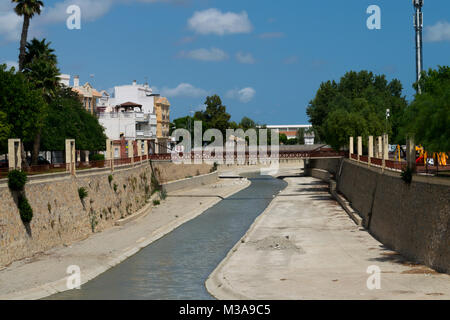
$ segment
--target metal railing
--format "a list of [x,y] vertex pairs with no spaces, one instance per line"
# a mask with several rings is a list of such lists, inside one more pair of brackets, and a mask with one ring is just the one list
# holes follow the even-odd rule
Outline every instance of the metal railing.
[[[122,166],[138,165],[150,160],[159,161],[172,161],[178,154],[178,158],[182,160],[190,159],[191,160],[206,161],[210,162],[224,160],[233,161],[238,164],[247,163],[252,163],[258,160],[262,162],[268,161],[288,159],[307,159],[316,158],[339,157],[344,157],[347,155],[342,152],[335,152],[330,150],[320,151],[307,151],[303,152],[289,151],[284,151],[277,153],[272,153],[270,150],[265,153],[236,152],[229,154],[217,154],[214,152],[203,152],[177,153],[153,154],[129,157],[110,160],[84,161],[77,161],[75,165],[76,171],[82,171],[92,169],[104,169],[119,168]],[[22,169],[29,175],[35,175],[44,174],[69,172],[68,168],[69,164],[63,163],[57,164],[33,165]],[[0,168],[0,178],[6,178],[9,170],[5,167]]]

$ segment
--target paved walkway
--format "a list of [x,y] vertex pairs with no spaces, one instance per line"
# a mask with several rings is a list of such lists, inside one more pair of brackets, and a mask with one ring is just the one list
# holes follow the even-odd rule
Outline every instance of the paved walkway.
[[0,271],[0,299],[36,299],[45,297],[58,292],[67,290],[67,266],[76,265],[81,268],[81,280],[83,284],[136,253],[141,249],[170,232],[182,224],[196,217],[221,200],[247,187],[251,183],[246,180],[231,180],[227,179],[211,185],[206,185],[198,188],[173,192],[159,207],[153,208],[143,216],[120,227],[115,227],[94,235],[82,241],[74,243],[67,247],[59,247],[25,260],[19,261]]
[[[319,180],[309,177],[285,178],[290,185],[281,192],[238,244],[232,249],[227,257],[212,274],[206,283],[208,291],[219,299],[411,299],[450,299],[450,275],[439,274],[424,266],[412,264],[396,253],[387,249],[366,231],[356,226],[339,205],[328,193],[328,186]],[[369,290],[367,286],[369,275],[366,270],[371,266],[377,266],[380,270],[381,289]]]

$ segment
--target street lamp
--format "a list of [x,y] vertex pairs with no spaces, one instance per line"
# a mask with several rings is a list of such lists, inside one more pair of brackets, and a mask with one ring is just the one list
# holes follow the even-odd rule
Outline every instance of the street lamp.
[[[419,82],[423,68],[423,41],[422,37],[423,25],[423,16],[422,9],[424,0],[413,0],[413,5],[415,9],[414,21],[414,25],[416,34],[415,38],[416,44],[416,81]],[[418,93],[421,94],[421,89],[418,84]]]

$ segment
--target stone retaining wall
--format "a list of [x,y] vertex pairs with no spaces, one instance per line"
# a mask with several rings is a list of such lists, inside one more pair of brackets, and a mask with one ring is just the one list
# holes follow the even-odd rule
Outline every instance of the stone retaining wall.
[[[112,173],[108,171],[89,174],[85,172],[76,177],[45,178],[28,182],[25,188],[26,195],[33,210],[33,218],[29,226],[23,225],[16,203],[16,198],[4,183],[0,188],[0,266],[5,266],[14,261],[32,256],[37,253],[46,251],[56,246],[69,244],[75,241],[86,238],[91,234],[112,227],[117,220],[133,214],[147,204],[152,193],[151,180],[152,171],[149,163],[134,167],[116,170]],[[155,162],[153,167],[161,183],[209,173],[212,167],[206,164],[196,165],[176,165],[169,162]],[[82,202],[78,194],[79,187],[84,187],[89,195]],[[110,184],[108,177],[111,173],[113,179]]]
[[[444,178],[434,177],[414,176],[411,185],[406,184],[401,178],[399,173],[386,171],[382,173],[380,169],[361,164],[345,159],[342,164],[341,174],[337,176],[337,190],[348,199],[354,209],[359,213],[363,220],[363,224],[371,233],[378,240],[388,247],[400,253],[410,260],[424,264],[440,272],[450,273],[450,181]],[[318,160],[314,164],[321,168],[331,165],[329,161],[325,162]],[[339,160],[335,160],[334,168],[339,167]]]

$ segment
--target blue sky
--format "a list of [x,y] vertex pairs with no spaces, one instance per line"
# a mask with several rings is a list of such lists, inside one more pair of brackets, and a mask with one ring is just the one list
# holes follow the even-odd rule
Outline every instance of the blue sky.
[[[172,104],[172,119],[188,114],[190,110],[199,110],[207,94],[219,94],[234,120],[238,121],[246,115],[261,123],[272,124],[296,124],[307,123],[306,107],[322,81],[340,78],[346,71],[366,69],[387,75],[388,79],[399,78],[404,86],[404,93],[410,100],[414,93],[412,86],[415,78],[413,14],[412,0],[348,0],[344,1],[326,0],[220,0],[45,0],[46,8],[40,17],[35,18],[32,24],[31,37],[44,37],[51,41],[58,55],[61,72],[80,76],[82,83],[89,81],[98,89],[109,89],[116,85],[128,84],[135,80],[142,84],[147,77],[152,87],[169,98]],[[426,68],[450,64],[450,0],[426,0],[424,8],[425,21],[424,64]],[[0,0],[0,62],[12,62],[17,60],[21,22],[12,12],[12,7],[7,0]],[[66,26],[66,7],[71,4],[80,4],[82,16],[81,30],[69,30]],[[369,14],[365,13],[369,5],[378,5],[381,9],[381,30],[369,30],[365,24]]]

